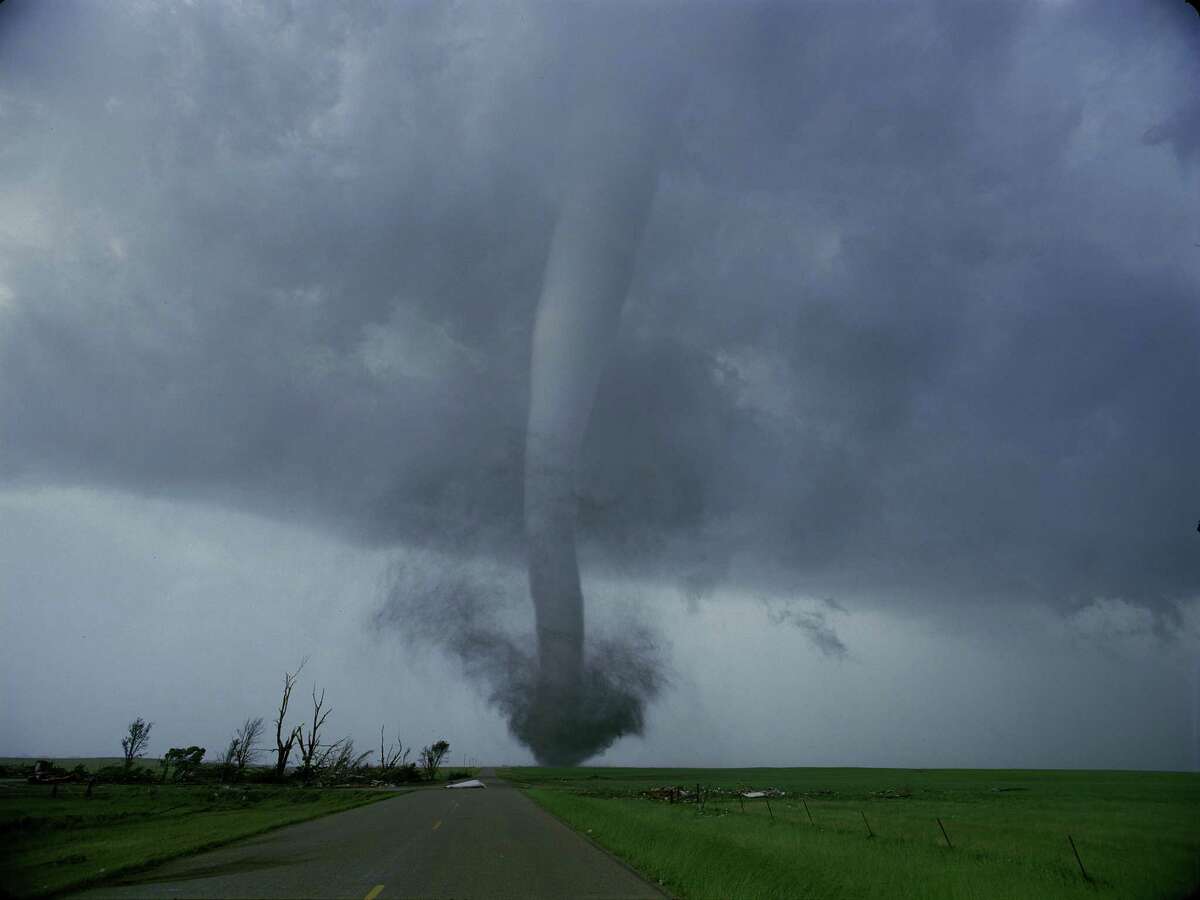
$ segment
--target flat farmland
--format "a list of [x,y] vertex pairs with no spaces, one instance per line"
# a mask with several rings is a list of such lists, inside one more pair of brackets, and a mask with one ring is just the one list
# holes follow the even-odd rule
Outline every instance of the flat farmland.
[[[1184,898],[1200,885],[1200,774],[1102,771],[799,768],[753,769],[511,768],[499,773],[524,788],[542,806],[679,897],[963,898],[1019,900],[1032,897]],[[739,800],[738,793],[749,790],[779,792],[765,799]],[[682,789],[670,800],[669,786]]]

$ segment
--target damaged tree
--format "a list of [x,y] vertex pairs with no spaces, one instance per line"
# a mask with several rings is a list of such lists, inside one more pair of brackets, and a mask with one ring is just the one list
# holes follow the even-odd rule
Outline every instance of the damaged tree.
[[205,748],[193,745],[186,748],[170,748],[164,756],[161,762],[162,778],[164,784],[169,777],[176,781],[185,781],[199,769],[205,752]]
[[434,781],[439,767],[449,750],[449,743],[444,740],[440,740],[422,749],[420,756],[420,762],[421,768],[427,780]]
[[381,724],[380,742],[380,768],[386,773],[396,768],[405,766],[412,748],[405,748],[402,742],[398,739],[385,749],[385,726]]
[[325,761],[341,741],[329,746],[323,756],[318,758],[317,753],[320,746],[319,739],[321,729],[332,710],[328,708],[322,712],[325,700],[325,692],[323,688],[319,698],[317,697],[315,683],[312,690],[313,710],[312,723],[306,740],[302,725],[295,730],[300,749],[303,769],[307,773],[311,773],[313,769]]
[[235,733],[225,754],[224,763],[227,773],[240,779],[248,766],[254,762],[259,751],[258,744],[263,728],[263,717],[252,718],[247,718]]
[[124,758],[124,769],[126,773],[130,772],[135,761],[144,755],[148,745],[153,722],[147,723],[143,718],[139,717],[129,724],[127,735],[121,741]]
[[293,728],[285,739],[283,735],[283,723],[287,713],[291,692],[297,678],[307,661],[305,656],[295,673],[285,673],[285,684],[277,717],[274,721],[276,728],[277,758],[275,765],[275,774],[276,778],[282,779],[285,774],[292,750],[298,736],[299,728]]
[[374,750],[368,750],[356,755],[354,751],[354,740],[347,736],[331,744],[320,756],[315,763],[313,769],[323,782],[339,782],[347,780],[348,776],[358,773],[366,764],[367,759],[373,754]]

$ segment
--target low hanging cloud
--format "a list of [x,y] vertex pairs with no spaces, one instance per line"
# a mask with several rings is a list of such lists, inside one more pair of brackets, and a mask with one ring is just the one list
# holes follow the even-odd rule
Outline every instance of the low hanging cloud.
[[[681,85],[662,126],[662,161],[630,296],[584,443],[578,498],[584,566],[710,594],[717,585],[783,596],[800,579],[812,591],[910,610],[1034,600],[1071,615],[1079,597],[1114,597],[1154,611],[1200,593],[1197,518],[1200,381],[1194,96],[1200,28],[1183,2],[1096,9],[1093,4],[645,4],[618,15],[601,6],[526,3],[358,5],[331,12],[260,3],[127,8],[8,1],[0,18],[0,480],[5,484],[88,484],[259,510],[378,546],[424,547],[460,560],[523,560],[521,476],[532,320],[564,171],[561,134],[573,99],[598,88],[578,81],[580,53]],[[798,624],[826,654],[840,655],[830,612]]]
[[1072,614],[1071,622],[1082,634],[1099,639],[1112,639],[1146,637],[1152,636],[1155,630],[1155,616],[1151,610],[1131,604],[1118,598],[1098,598]]

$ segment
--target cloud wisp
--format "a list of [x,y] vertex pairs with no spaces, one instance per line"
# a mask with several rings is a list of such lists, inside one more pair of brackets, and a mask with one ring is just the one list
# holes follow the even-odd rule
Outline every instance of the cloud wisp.
[[796,601],[780,603],[771,601],[765,601],[768,621],[775,626],[788,625],[799,629],[819,652],[828,657],[842,659],[848,656],[848,649],[838,634],[834,625],[829,622],[828,615],[829,611],[845,614],[845,610],[833,600],[826,600],[823,604],[824,608],[804,608]]

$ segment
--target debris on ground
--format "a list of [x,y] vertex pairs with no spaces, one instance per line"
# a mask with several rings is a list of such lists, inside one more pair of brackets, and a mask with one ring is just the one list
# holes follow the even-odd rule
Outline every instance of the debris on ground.
[[910,789],[906,788],[902,788],[898,790],[889,789],[871,792],[870,797],[873,799],[911,799],[912,793]]
[[739,796],[745,799],[772,799],[784,797],[786,792],[776,788],[751,791],[732,789],[701,787],[698,792],[696,787],[689,788],[682,786],[660,786],[641,791],[640,796],[645,799],[675,803],[703,803],[710,800],[731,799]]

